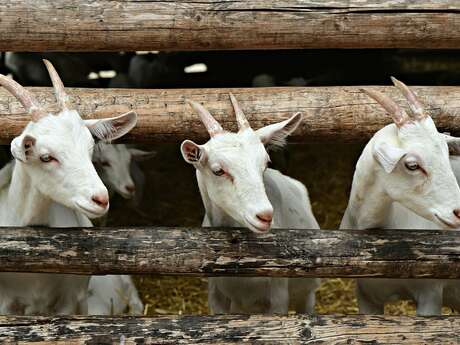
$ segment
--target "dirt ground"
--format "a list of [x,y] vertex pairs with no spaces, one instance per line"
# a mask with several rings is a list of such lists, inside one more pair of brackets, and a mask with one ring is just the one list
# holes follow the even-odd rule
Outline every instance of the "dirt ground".
[[[108,225],[127,225],[200,226],[204,212],[194,174],[194,169],[183,161],[178,150],[178,145],[167,144],[153,147],[158,153],[152,161],[143,163],[142,168],[146,176],[146,187],[141,205],[127,208],[124,200],[117,198],[113,201]],[[322,229],[337,229],[346,206],[355,163],[364,145],[358,144],[338,144],[319,143],[304,145],[290,144],[285,151],[272,154],[274,166],[289,175],[303,182],[308,188],[315,215]],[[135,280],[145,305],[146,315],[163,314],[207,314],[207,281],[203,278],[147,276],[136,276]],[[316,312],[322,314],[351,314],[358,312],[354,290],[356,285],[352,279],[324,279],[317,293]],[[386,308],[386,313],[396,315],[415,314],[414,303],[407,301],[389,304]]]

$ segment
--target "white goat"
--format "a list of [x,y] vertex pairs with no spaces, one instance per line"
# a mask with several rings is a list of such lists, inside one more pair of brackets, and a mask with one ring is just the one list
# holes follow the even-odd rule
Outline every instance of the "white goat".
[[[94,143],[93,136],[103,140],[111,140],[122,136],[135,126],[137,116],[133,111],[115,118],[99,120],[82,120],[77,111],[68,109],[69,101],[60,78],[51,63],[45,60],[61,110],[55,115],[45,111],[30,92],[11,79],[0,74],[0,84],[15,96],[29,113],[32,120],[26,127],[21,135],[13,140],[10,149],[17,163],[6,166],[5,170],[11,169],[11,182],[0,190],[0,226],[48,225],[58,227],[63,227],[76,225],[83,226],[88,224],[90,218],[101,216],[107,211],[109,204],[108,192],[96,172],[91,160]],[[87,292],[89,277],[72,275],[17,273],[0,273],[0,314],[28,315],[33,314],[85,314],[87,310]],[[53,208],[62,209],[68,208],[74,215],[70,220],[62,216],[52,216],[62,214],[60,210],[53,212]]]
[[[116,145],[103,143],[99,143],[96,147],[93,156],[93,161],[97,170],[99,175],[108,189],[111,197],[116,192],[126,199],[131,199],[140,192],[136,190],[132,176],[133,172],[133,163],[154,156],[156,152],[149,152],[129,147],[123,144]],[[108,275],[106,276],[92,276],[89,283],[88,311],[90,315],[119,315],[125,313],[133,315],[142,315],[144,307],[139,297],[138,292],[129,275]],[[105,219],[102,219],[100,225],[105,225]]]
[[136,189],[132,176],[132,162],[139,161],[155,156],[155,152],[151,152],[140,150],[135,148],[131,148],[123,144],[114,145],[103,143],[99,143],[96,147],[93,156],[93,162],[99,175],[108,189],[111,196],[115,192],[119,194],[126,199],[130,199],[135,195]]
[[[388,125],[377,132],[365,147],[357,163],[349,202],[341,224],[341,229],[371,229],[375,228],[400,229],[428,229],[439,228],[454,229],[460,227],[460,190],[449,162],[449,149],[458,145],[457,139],[439,133],[431,117],[427,115],[414,93],[405,85],[392,77],[394,85],[405,95],[412,113],[410,116],[387,96],[372,90],[363,90],[378,103],[393,117],[394,124]],[[357,294],[360,313],[369,314],[383,314],[384,302],[400,299],[412,299],[416,301],[418,315],[436,315],[441,313],[444,287],[454,282],[448,283],[444,280],[422,279],[369,279],[358,279]],[[448,292],[445,297],[448,301],[453,293]]]
[[[137,164],[137,162],[146,159],[155,155],[155,152],[148,152],[133,148],[130,148],[123,144],[114,145],[101,142],[95,148],[93,156],[93,162],[100,177],[108,189],[110,200],[117,192],[125,199],[131,200],[125,205],[135,208],[139,205],[142,200],[145,181],[145,175]],[[109,213],[95,220],[95,225],[102,227],[107,225]]]
[[[256,131],[252,130],[245,116],[234,97],[230,95],[239,127],[239,133],[227,133],[205,108],[198,103],[190,101],[190,105],[199,115],[211,138],[205,145],[198,145],[188,139],[181,144],[181,150],[184,160],[195,167],[199,187],[206,212],[202,226],[220,226],[237,227],[244,226],[256,233],[266,233],[272,228],[320,228],[313,215],[306,188],[303,184],[276,171],[267,167],[269,158],[264,145],[283,145],[286,137],[296,129],[302,119],[299,113],[282,122],[264,127]],[[315,301],[315,290],[319,284],[319,279],[255,278],[220,277],[209,279],[209,306],[212,313],[287,313],[289,302],[293,305],[297,312],[307,312],[312,313]]]
[[128,275],[109,275],[105,276],[92,276],[89,285],[88,310],[90,315],[119,315],[123,314],[138,315],[143,315],[144,307],[139,297],[138,292],[130,276]]
[[[92,276],[89,281],[88,294],[88,313],[91,315],[119,315],[125,313],[132,315],[142,315],[144,307],[140,299],[136,288],[132,281],[130,276],[124,275],[110,275],[106,276]],[[85,216],[79,212],[70,209],[54,203],[49,206],[49,226],[56,227],[92,227],[91,221]],[[114,169],[107,171],[107,175],[103,176],[113,177],[115,174],[123,174],[123,169],[118,169],[129,165],[130,156],[135,155],[144,156],[150,153],[139,150],[130,151],[128,160],[124,159],[128,156],[121,154],[119,156],[118,152],[125,152],[124,144],[122,150],[110,150],[113,145],[107,144],[102,144],[109,147],[108,151],[110,154],[106,156],[104,150],[98,154],[99,160],[105,156],[109,162],[114,161]],[[10,182],[14,166],[14,161],[11,161],[0,170],[0,190],[8,186]],[[111,178],[111,182],[114,183],[115,179]],[[119,166],[120,162],[126,163]],[[129,172],[127,177],[131,178]]]

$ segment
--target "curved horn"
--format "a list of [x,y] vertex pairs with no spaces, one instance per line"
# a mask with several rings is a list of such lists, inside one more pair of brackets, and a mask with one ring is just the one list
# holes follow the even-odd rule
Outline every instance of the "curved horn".
[[64,85],[57,72],[53,65],[52,65],[50,61],[49,61],[45,59],[43,61],[45,64],[52,82],[56,99],[61,110],[68,109],[70,103],[69,98],[64,89]]
[[187,102],[198,114],[199,115],[202,122],[205,126],[210,136],[213,137],[216,135],[224,132],[223,128],[221,126],[207,110],[199,103],[191,100],[187,100]]
[[365,93],[379,103],[390,115],[397,126],[400,127],[406,123],[411,121],[411,120],[407,113],[401,108],[392,100],[388,97],[380,92],[368,89],[361,89],[361,91]]
[[237,121],[240,132],[241,131],[251,127],[244,113],[240,107],[236,99],[232,93],[230,93],[230,99],[233,106]]
[[22,105],[31,116],[33,122],[37,122],[42,117],[46,116],[46,112],[41,108],[38,102],[32,93],[31,93],[22,86],[12,79],[0,74],[0,84],[6,89],[14,96],[15,96]]
[[426,114],[422,105],[413,91],[409,89],[409,87],[400,81],[393,77],[391,77],[393,84],[397,87],[407,100],[412,113],[414,114],[417,119],[421,119],[427,117],[428,115]]

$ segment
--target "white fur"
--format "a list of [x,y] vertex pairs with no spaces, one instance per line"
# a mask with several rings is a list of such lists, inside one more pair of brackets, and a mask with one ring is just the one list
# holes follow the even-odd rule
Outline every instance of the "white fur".
[[14,166],[14,161],[12,161],[8,163],[0,170],[0,191],[3,189],[8,187],[11,181],[12,174]]
[[[267,169],[269,157],[262,143],[269,145],[272,137],[278,142],[295,130],[302,118],[295,114],[291,119],[276,125],[268,126],[257,131],[247,128],[237,133],[222,133],[214,136],[205,145],[197,145],[190,141],[185,141],[181,148],[185,160],[195,166],[199,187],[206,212],[202,226],[247,227],[255,233],[265,233],[271,228],[319,228],[312,212],[306,188],[299,182],[272,169]],[[287,313],[289,301],[298,312],[313,312],[315,300],[315,290],[319,284],[319,279],[309,279],[220,277],[209,279],[208,301],[211,312],[216,314],[229,313]],[[256,215],[273,215],[272,223],[262,222]],[[217,177],[213,172],[218,172],[222,168],[226,174]]]
[[[319,287],[320,279],[290,278],[258,278],[222,277],[220,278],[209,278],[209,292],[208,301],[211,312],[216,314],[229,313],[287,313],[289,303],[298,313],[313,313],[315,302],[315,290]],[[268,198],[274,209],[274,219],[271,228],[312,229],[320,229],[313,215],[307,191],[303,184],[272,169],[267,169],[263,175],[264,184]],[[202,226],[218,226],[239,227],[245,224],[235,221],[232,217],[216,207],[206,208],[206,215]],[[214,204],[208,194],[205,185],[201,182],[199,184],[205,206]],[[209,219],[219,220],[212,223]]]
[[[155,156],[155,152],[149,152],[129,147],[123,144],[112,145],[101,142],[95,148],[93,156],[93,162],[99,175],[109,191],[110,199],[118,192],[122,197],[131,201],[125,206],[136,208],[142,200],[145,181],[145,175],[136,162]],[[107,213],[95,221],[96,226],[106,226],[109,214]]]
[[[80,275],[73,275],[37,273],[11,273],[0,273],[0,314],[29,315],[85,314],[87,313],[87,292],[89,277]],[[48,225],[52,227],[70,227],[87,226],[91,224],[87,217],[77,211],[73,211],[55,203],[51,203],[48,210],[49,214],[45,216],[48,220]],[[10,163],[0,171],[0,175],[15,165]]]
[[[40,225],[55,227],[90,226],[89,217],[100,216],[107,211],[108,205],[99,205],[92,199],[96,196],[108,199],[107,190],[98,176],[91,161],[94,143],[91,132],[113,119],[98,120],[87,123],[82,120],[77,112],[72,110],[63,110],[56,116],[50,114],[36,122],[29,123],[21,135],[13,140],[10,150],[17,161],[6,166],[0,175],[4,186],[0,190],[0,226],[17,226]],[[88,311],[86,299],[89,277],[71,275],[15,273],[0,273],[0,314],[41,314],[45,315],[64,314],[84,314]],[[125,133],[134,126],[136,117],[134,112],[114,119],[120,133]],[[49,162],[42,162],[40,157],[51,156],[56,159]],[[104,133],[98,130],[101,139],[104,139]],[[6,184],[9,175],[11,180]]]
[[[132,315],[142,315],[144,307],[140,299],[136,288],[129,275],[84,276],[75,276],[71,275],[61,287],[67,289],[70,296],[74,295],[81,296],[79,299],[79,306],[86,306],[86,297],[87,299],[87,313],[90,315],[120,315],[126,313]],[[56,225],[63,224],[74,227],[92,227],[91,221],[85,216],[78,211],[74,211],[61,205],[53,203],[50,208],[49,214],[50,226],[61,227]],[[54,275],[50,275],[48,283],[52,286],[58,281]],[[61,302],[63,307],[68,307],[70,298]],[[47,283],[43,286],[47,289]]]
[[143,315],[144,307],[139,297],[138,292],[130,276],[128,275],[109,275],[105,276],[92,276],[89,285],[88,310],[90,315],[119,315],[123,314],[136,315]]
[[[120,315],[126,313],[133,315],[143,315],[144,307],[139,297],[138,292],[129,275],[109,275],[105,276],[92,276],[89,283],[89,287],[88,310],[90,315]],[[111,197],[114,193],[118,193],[123,197],[130,200],[135,194],[135,183],[131,175],[131,169],[133,161],[147,158],[153,156],[154,152],[148,152],[129,147],[123,144],[115,145],[111,144],[99,143],[96,147],[93,156],[93,160],[99,175],[109,190]],[[105,226],[105,218],[101,223]]]
[[[4,276],[10,278],[7,283],[2,285],[4,296],[9,296],[21,285],[21,297],[15,304],[15,313],[34,314],[70,314],[74,313],[96,315],[119,315],[127,312],[132,315],[143,315],[143,305],[139,297],[137,290],[132,281],[130,276],[118,276],[114,275],[102,276],[65,275],[43,274],[20,274],[12,273]],[[50,227],[92,227],[91,221],[79,211],[75,211],[53,202],[49,208],[48,221]],[[14,160],[0,170],[0,189],[8,187],[14,165]],[[50,307],[42,296],[36,291],[43,291],[49,296],[59,296]],[[4,299],[7,308],[8,298]],[[30,281],[35,282],[31,286]]]
[[[131,315],[142,315],[144,307],[140,299],[136,288],[129,275],[107,275],[103,276],[71,276],[61,288],[68,289],[69,295],[77,293],[80,298],[80,305],[86,306],[86,297],[87,299],[87,313],[90,315],[119,315],[127,313]],[[84,215],[77,211],[72,210],[61,205],[53,203],[50,208],[49,215],[50,226],[57,227],[62,227],[62,223],[73,227],[92,227],[91,221]],[[56,282],[56,277],[50,274],[50,281],[51,285]],[[69,302],[63,301],[63,306],[68,306]],[[82,291],[86,292],[83,295]]]
[[[371,229],[375,228],[418,229],[454,228],[460,226],[460,219],[452,212],[460,207],[460,190],[450,165],[448,147],[445,139],[438,132],[431,118],[427,118],[407,124],[398,129],[393,123],[378,131],[366,146],[357,163],[349,202],[341,224],[341,229]],[[360,313],[371,314],[382,314],[385,302],[400,299],[412,299],[417,302],[417,315],[438,315],[441,311],[444,287],[452,283],[441,280],[421,279],[367,279],[358,279],[357,293]],[[427,176],[419,170],[412,172],[405,167],[405,163],[416,160],[427,173]],[[445,296],[448,301],[455,292],[449,292]]]
[[151,157],[156,153],[152,152],[149,152],[129,147],[123,144],[119,144],[115,145],[103,143],[99,143],[94,150],[93,161],[100,177],[109,190],[110,194],[115,192],[119,194],[123,197],[129,199],[133,197],[135,193],[135,184],[131,175],[131,166],[133,161],[137,161]]
[[[89,131],[76,111],[64,111],[58,116],[50,115],[35,123],[29,123],[22,134],[13,140],[11,147],[12,154],[17,160],[13,170],[11,183],[8,189],[4,189],[0,194],[0,224],[7,226],[47,225],[47,209],[52,201],[59,203],[71,208],[78,209],[90,217],[101,215],[107,211],[108,207],[101,207],[92,201],[92,197],[96,195],[108,198],[107,190],[98,176],[91,161],[92,152],[94,141]],[[44,155],[50,155],[58,160],[46,163],[39,159]],[[28,147],[24,147],[24,140],[34,138],[35,142]]]

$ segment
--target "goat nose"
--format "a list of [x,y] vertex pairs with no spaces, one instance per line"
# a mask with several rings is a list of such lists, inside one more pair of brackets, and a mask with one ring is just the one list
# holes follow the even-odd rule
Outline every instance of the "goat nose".
[[92,197],[92,201],[99,206],[103,208],[105,208],[108,206],[109,202],[109,198],[107,194],[99,194],[97,195],[93,195]]
[[273,216],[273,212],[271,211],[266,211],[264,212],[259,213],[255,216],[262,222],[267,223],[271,223]]
[[453,212],[455,216],[459,219],[460,219],[460,208],[456,208],[458,209],[454,209]]
[[135,186],[133,185],[126,185],[125,188],[129,193],[134,193],[135,191]]

